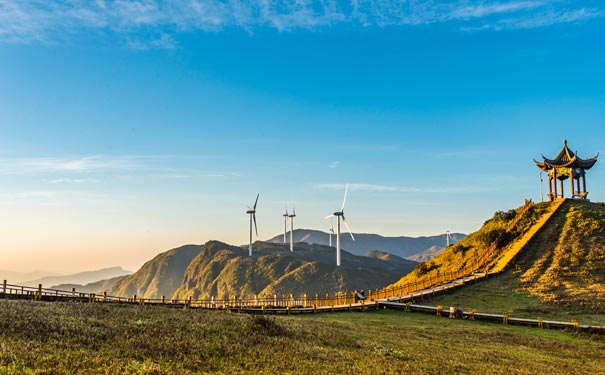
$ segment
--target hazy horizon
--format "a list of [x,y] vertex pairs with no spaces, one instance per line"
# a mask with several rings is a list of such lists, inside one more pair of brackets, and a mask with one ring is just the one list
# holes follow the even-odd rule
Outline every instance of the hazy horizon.
[[[201,243],[184,243],[162,249],[158,249],[157,253],[149,256],[149,258],[143,259],[136,263],[134,263],[130,266],[120,264],[106,265],[95,268],[79,269],[81,268],[65,268],[43,269],[13,269],[0,267],[0,271],[7,271],[12,273],[35,274],[42,274],[50,276],[73,274],[83,272],[94,271],[106,268],[117,267],[121,267],[122,269],[133,273],[140,269],[142,265],[157,255],[171,249],[187,245],[202,245],[209,241],[214,240],[222,242],[226,242],[219,239],[210,239]],[[283,234],[283,229],[282,232],[259,240],[263,241],[282,236]],[[422,236],[412,236],[400,235],[398,236],[383,236],[386,237],[399,237],[403,236],[408,237],[424,237]],[[235,244],[229,243],[230,245],[241,246],[247,246],[247,243]],[[295,228],[295,230],[315,230],[317,229],[303,228]],[[445,234],[436,233],[436,234],[425,236],[437,236]],[[381,235],[380,233],[365,233],[368,234],[374,234]],[[328,235],[328,232],[319,230],[320,231]],[[348,250],[343,247],[344,252]],[[452,232],[452,234],[459,234],[461,233],[456,233]],[[0,278],[4,276],[0,273]],[[355,235],[359,234],[357,231]]]
[[[281,233],[285,206],[296,207],[296,226],[326,231],[328,223],[323,217],[339,209],[345,184],[350,184],[346,212],[353,231],[393,236],[434,235],[445,231],[471,233],[496,211],[519,207],[527,197],[540,202],[539,171],[532,160],[556,155],[565,140],[584,159],[603,151],[605,112],[605,6],[596,0],[562,1],[346,2],[238,2],[149,0],[144,2],[0,0],[0,249],[1,269],[51,269],[66,272],[121,266],[133,271],[158,253],[187,243],[200,244],[212,239],[234,244],[248,242],[247,208],[260,193],[257,216],[260,239]],[[587,174],[588,199],[605,201],[603,158]]]

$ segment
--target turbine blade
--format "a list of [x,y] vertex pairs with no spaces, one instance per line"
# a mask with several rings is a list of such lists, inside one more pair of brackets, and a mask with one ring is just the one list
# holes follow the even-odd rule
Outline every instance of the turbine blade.
[[258,232],[257,227],[256,218],[255,214],[252,214],[253,216],[254,225],[256,233],[256,237],[258,238]]
[[345,205],[347,196],[348,188],[349,185],[347,183],[345,190],[343,201],[341,209],[341,212],[345,211],[344,210]]
[[334,217],[333,213],[332,215],[327,216],[323,219],[326,219]]
[[257,202],[258,202],[259,194],[257,194],[257,197],[253,207],[254,210],[256,210]]
[[355,241],[354,235],[353,234],[349,226],[347,221],[344,216],[344,215],[342,216],[343,222],[345,225],[353,241]]
[[295,209],[294,205],[293,208],[293,215],[296,216]]

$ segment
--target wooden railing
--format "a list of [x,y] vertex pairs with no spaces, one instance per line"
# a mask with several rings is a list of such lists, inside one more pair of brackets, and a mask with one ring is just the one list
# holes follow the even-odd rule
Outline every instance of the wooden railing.
[[73,288],[71,292],[44,288],[40,285],[36,288],[6,284],[6,279],[3,284],[2,295],[10,297],[25,296],[37,299],[66,299],[96,302],[133,303],[187,307],[216,309],[238,307],[291,308],[295,307],[306,308],[317,308],[352,305],[362,303],[367,304],[372,302],[392,299],[399,300],[405,300],[415,293],[434,290],[438,286],[451,283],[454,287],[470,280],[474,281],[487,276],[485,269],[497,250],[505,234],[510,232],[533,205],[532,200],[526,200],[522,208],[506,227],[505,233],[498,237],[483,253],[478,256],[472,264],[460,270],[445,272],[399,286],[366,291],[364,300],[360,301],[356,297],[356,292],[340,292],[322,295],[317,294],[297,296],[289,295],[256,296],[245,298],[231,296],[227,298],[218,298],[214,297],[205,299],[166,299],[164,295],[160,299],[141,298],[134,295],[130,298],[124,297],[109,296],[106,292],[101,294],[89,293],[79,293]]
[[[8,298],[58,301],[71,301],[89,303],[115,303],[149,305],[157,305],[185,308],[222,309],[238,312],[249,313],[291,314],[298,313],[310,313],[334,311],[345,311],[375,309],[392,309],[433,314],[446,317],[453,317],[452,311],[456,308],[445,309],[441,306],[426,306],[413,303],[413,297],[445,291],[456,287],[455,282],[431,288],[404,296],[399,296],[396,302],[382,299],[378,301],[354,301],[354,298],[342,295],[319,297],[296,299],[290,296],[286,297],[260,298],[256,300],[243,300],[239,301],[235,298],[219,300],[215,299],[205,300],[192,300],[191,298],[182,300],[148,299],[129,298],[109,296],[105,294],[99,295],[92,293],[78,293],[74,291],[65,291],[43,288],[40,284],[38,288],[8,284],[5,279],[0,290],[0,297]],[[466,319],[529,326],[540,328],[565,329],[593,333],[605,334],[605,326],[580,325],[577,320],[566,322],[547,320],[542,318],[532,319],[510,317],[508,313],[498,314],[478,312],[472,310],[462,312],[462,317]],[[472,276],[458,282],[472,281]]]

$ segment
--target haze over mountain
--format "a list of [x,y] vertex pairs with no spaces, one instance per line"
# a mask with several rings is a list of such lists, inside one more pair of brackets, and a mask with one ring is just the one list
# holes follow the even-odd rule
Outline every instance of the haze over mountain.
[[118,276],[113,278],[102,280],[96,282],[90,283],[84,285],[78,284],[62,284],[51,286],[51,289],[70,291],[73,287],[77,292],[88,293],[94,293],[99,294],[105,291],[109,291],[113,286],[114,284],[123,279],[126,275],[122,276]]
[[412,260],[418,262],[425,262],[433,258],[441,253],[445,250],[445,247],[435,245],[422,252],[413,255],[406,258],[407,259]]
[[[446,243],[445,234],[432,236],[414,237],[398,236],[400,237],[387,237],[376,234],[358,233],[354,233],[355,241],[352,240],[348,233],[341,233],[341,249],[344,249],[356,255],[362,255],[371,250],[378,250],[396,255],[403,258],[408,258],[428,250],[434,246],[444,248]],[[304,242],[312,244],[329,245],[329,234],[321,231],[305,229],[295,229],[293,233],[294,242]],[[464,238],[467,235],[459,233],[451,233],[451,245]],[[268,240],[266,242],[277,243],[283,243],[283,233]],[[332,245],[335,246],[336,240],[334,235]]]
[[91,271],[87,271],[69,275],[57,276],[48,276],[34,280],[21,282],[20,285],[36,287],[41,284],[45,287],[49,287],[54,285],[67,284],[77,284],[82,285],[112,278],[131,274],[131,271],[125,270],[121,267],[112,267]]
[[4,270],[0,270],[0,279],[5,280],[10,284],[20,284],[28,280],[33,280],[42,278],[50,276],[58,276],[51,272],[43,271],[23,272],[19,272]]

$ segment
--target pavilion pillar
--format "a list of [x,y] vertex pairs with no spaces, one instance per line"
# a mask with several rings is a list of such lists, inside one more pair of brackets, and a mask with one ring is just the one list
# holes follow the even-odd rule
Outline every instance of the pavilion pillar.
[[575,195],[574,182],[573,173],[573,169],[570,174],[570,178],[571,192],[571,198],[573,199]]
[[585,173],[583,173],[582,176],[583,188],[583,192],[585,193],[587,192],[586,185]]
[[576,179],[576,183],[578,195],[580,195],[582,193],[580,183],[580,176],[578,175]]
[[560,183],[561,197],[562,198],[564,198],[564,187],[563,180],[560,180],[559,183]]
[[553,200],[557,198],[558,197],[557,186],[557,178],[556,167],[553,172],[553,187],[554,193]]
[[553,180],[551,175],[549,173],[548,175],[548,187],[549,193],[548,197],[549,201],[552,201],[553,199],[553,193],[552,182]]

